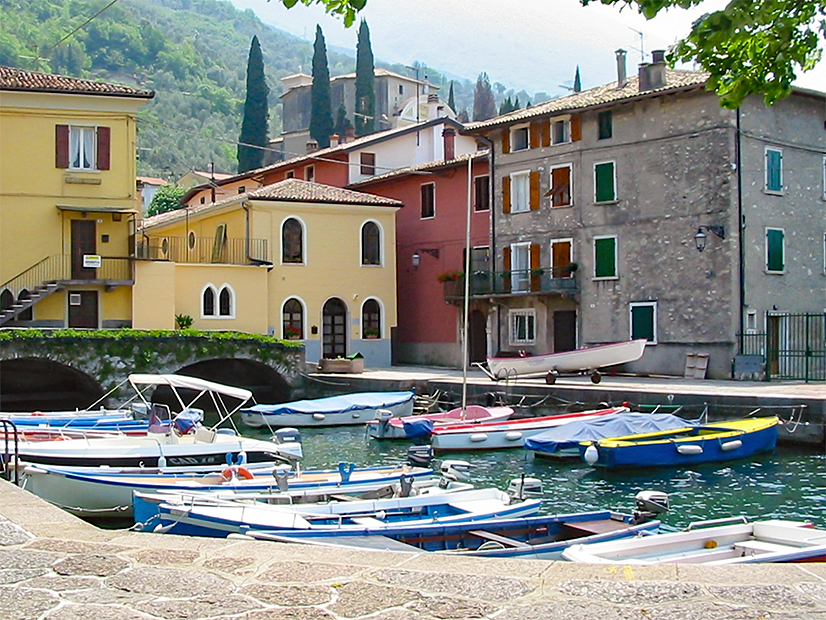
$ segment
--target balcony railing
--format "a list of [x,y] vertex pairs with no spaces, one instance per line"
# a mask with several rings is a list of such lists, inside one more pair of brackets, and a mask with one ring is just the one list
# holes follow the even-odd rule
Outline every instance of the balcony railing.
[[135,255],[137,259],[169,261],[179,263],[207,263],[245,265],[259,261],[268,262],[267,239],[228,238],[222,241],[213,237],[201,238],[189,237],[154,237],[149,239],[136,240]]
[[82,269],[77,266],[73,269],[72,255],[60,254],[46,257],[14,278],[0,285],[0,289],[8,289],[15,292],[23,289],[31,291],[48,283],[67,283],[76,281],[114,283],[131,283],[133,279],[131,258],[126,257],[101,257],[99,267]]
[[[577,285],[574,272],[564,268],[542,268],[536,269],[501,271],[494,272],[488,271],[472,271],[469,289],[471,297],[488,296],[506,296],[513,295],[566,293],[576,291]],[[444,299],[449,300],[463,299],[465,286],[464,276],[459,276],[444,282]]]

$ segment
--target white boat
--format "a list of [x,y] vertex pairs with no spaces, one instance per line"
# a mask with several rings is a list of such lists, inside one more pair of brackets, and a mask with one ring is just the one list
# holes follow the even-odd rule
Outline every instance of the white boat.
[[555,427],[574,421],[593,420],[629,411],[627,407],[612,407],[603,409],[580,412],[479,424],[465,424],[447,425],[433,428],[430,438],[430,443],[436,452],[444,452],[517,448],[523,447],[526,439]]
[[[129,381],[143,400],[145,391],[154,386],[168,386],[177,399],[180,411],[173,415],[167,405],[144,403],[150,412],[150,422],[147,433],[142,436],[123,436],[70,439],[63,441],[19,441],[16,446],[17,460],[20,464],[36,464],[72,467],[136,467],[212,471],[224,468],[230,457],[234,463],[251,467],[260,464],[272,465],[299,460],[302,456],[301,442],[291,441],[279,443],[238,436],[233,429],[223,429],[218,427],[253,396],[249,390],[224,385],[195,378],[171,374],[158,375],[134,374],[129,376]],[[210,395],[220,414],[220,421],[210,429],[197,423],[202,413],[191,406],[203,395]],[[194,391],[195,396],[185,401],[180,390]],[[225,399],[233,399],[239,403],[233,408],[226,404]]]
[[410,416],[413,412],[415,391],[403,391],[401,392],[365,392],[277,404],[259,404],[241,410],[241,419],[247,425],[254,428],[337,426],[364,424],[376,418],[378,410],[387,411],[393,417]]
[[821,562],[826,560],[826,531],[815,527],[809,522],[781,520],[770,520],[750,522],[745,518],[738,518],[742,523],[720,525],[733,519],[725,519],[693,524],[685,531],[641,537],[631,539],[570,546],[563,554],[563,558],[570,561],[588,563],[636,565],[672,563],[697,563],[715,565],[767,562]]
[[403,417],[393,417],[380,410],[377,419],[369,421],[367,427],[369,435],[377,439],[402,439],[413,438],[421,432],[419,428],[413,428],[430,423],[430,428],[459,423],[466,424],[480,424],[480,423],[506,420],[513,415],[514,409],[510,407],[485,407],[477,405],[470,405],[464,408],[459,407],[446,412],[439,412]]
[[547,383],[554,383],[558,374],[586,372],[591,373],[591,379],[596,384],[602,379],[599,370],[605,367],[636,361],[643,355],[647,341],[643,339],[632,340],[543,355],[507,357],[487,357],[487,373],[494,381],[528,377],[545,376]]
[[368,526],[374,531],[400,525],[419,526],[432,523],[444,524],[483,521],[488,519],[525,517],[537,514],[542,500],[530,499],[512,503],[505,492],[491,488],[440,494],[430,494],[401,498],[339,502],[287,506],[240,502],[212,501],[201,498],[184,497],[154,504],[158,511],[154,518],[144,522],[146,528],[176,534],[224,537],[250,530],[323,530],[334,529],[338,531],[359,530]]

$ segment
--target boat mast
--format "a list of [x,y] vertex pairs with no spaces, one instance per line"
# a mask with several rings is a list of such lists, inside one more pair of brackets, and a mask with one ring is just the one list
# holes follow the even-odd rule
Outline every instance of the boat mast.
[[462,417],[464,419],[467,405],[467,385],[468,363],[469,306],[471,269],[471,201],[472,179],[472,168],[473,156],[471,152],[468,156],[467,185],[466,239],[465,249],[464,305],[463,314],[462,351],[462,366],[463,370],[462,389]]

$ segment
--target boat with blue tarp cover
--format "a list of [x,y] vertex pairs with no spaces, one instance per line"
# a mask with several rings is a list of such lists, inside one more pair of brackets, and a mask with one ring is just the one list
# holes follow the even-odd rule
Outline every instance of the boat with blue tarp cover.
[[413,412],[415,392],[411,391],[399,392],[363,392],[316,399],[303,400],[277,404],[258,404],[241,410],[241,419],[247,425],[254,428],[269,427],[314,427],[364,424],[376,418],[378,410],[387,411],[391,417],[411,416]]

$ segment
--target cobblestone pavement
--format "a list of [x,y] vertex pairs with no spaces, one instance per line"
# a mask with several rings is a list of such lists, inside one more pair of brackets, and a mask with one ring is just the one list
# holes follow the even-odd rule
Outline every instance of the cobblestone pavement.
[[826,564],[760,565],[720,568],[679,565],[652,567],[609,566],[599,567],[546,561],[460,558],[438,555],[344,551],[260,541],[205,539],[98,529],[0,480],[0,618],[19,620],[184,620],[226,618],[249,620],[469,620],[473,619],[520,620],[791,620],[826,619]]

